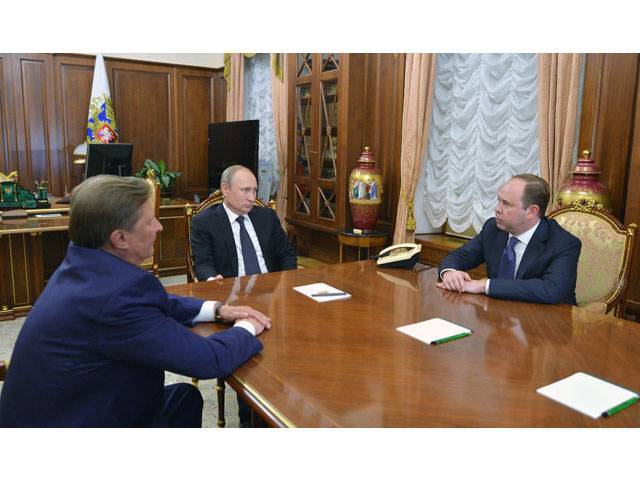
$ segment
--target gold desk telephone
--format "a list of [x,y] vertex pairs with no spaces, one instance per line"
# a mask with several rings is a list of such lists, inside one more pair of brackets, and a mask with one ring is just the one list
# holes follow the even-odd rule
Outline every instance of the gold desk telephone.
[[402,268],[410,270],[415,266],[420,254],[422,246],[414,243],[404,243],[390,246],[384,249],[378,254],[377,265],[384,268]]

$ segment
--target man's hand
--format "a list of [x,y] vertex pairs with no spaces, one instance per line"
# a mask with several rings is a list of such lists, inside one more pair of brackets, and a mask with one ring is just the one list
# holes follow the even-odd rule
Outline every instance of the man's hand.
[[436,284],[437,287],[446,290],[456,291],[461,293],[465,292],[470,293],[485,293],[486,279],[478,280],[472,280],[470,276],[465,272],[453,270],[451,270],[444,273],[442,277],[443,281]]
[[461,292],[465,292],[464,286],[466,282],[471,281],[471,277],[467,273],[463,271],[454,270],[450,270],[445,272],[442,276],[442,283],[438,283],[437,286],[444,289],[456,291]]
[[221,280],[223,279],[223,276],[220,274],[219,274],[214,277],[208,277],[206,280],[206,281]]
[[[231,322],[237,320],[249,320],[253,325],[259,324],[261,325],[260,332],[265,328],[270,329],[271,327],[271,319],[257,310],[247,306],[235,306],[223,305],[219,310],[220,317],[226,322]],[[258,331],[257,327],[255,331]]]
[[480,293],[484,294],[485,292],[486,278],[481,280],[472,280],[465,282],[464,287],[464,292],[473,293]]
[[252,324],[255,330],[255,335],[257,336],[264,331],[265,328],[269,329],[272,326],[269,322],[268,326],[258,321],[254,318],[250,317],[240,319],[236,320],[236,322],[241,321],[241,320],[246,321]]

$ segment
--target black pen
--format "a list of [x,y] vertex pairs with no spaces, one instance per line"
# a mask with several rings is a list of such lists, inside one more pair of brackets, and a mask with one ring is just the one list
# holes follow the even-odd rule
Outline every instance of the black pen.
[[344,292],[327,292],[325,293],[319,293],[311,294],[312,297],[316,297],[335,296],[346,295],[346,293]]

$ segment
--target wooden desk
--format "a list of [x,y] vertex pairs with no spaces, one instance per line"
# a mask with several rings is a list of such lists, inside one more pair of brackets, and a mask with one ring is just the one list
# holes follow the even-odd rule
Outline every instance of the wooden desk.
[[[30,215],[25,218],[9,219],[5,218],[0,221],[0,320],[8,320],[28,313],[50,277],[65,256],[68,242],[69,205],[53,204],[51,209],[29,210]],[[186,273],[185,259],[186,241],[184,221],[184,206],[189,202],[181,199],[163,199],[160,208],[160,218],[163,228],[160,239],[160,275],[174,275]],[[39,218],[34,215],[39,214],[60,213],[62,217]]]
[[[498,300],[479,295],[444,292],[435,287],[435,269],[415,273],[399,270],[377,270],[372,260],[244,278],[169,287],[169,292],[250,305],[267,313],[273,320],[273,328],[260,337],[265,349],[237,370],[227,381],[272,425],[310,427],[585,427],[640,427],[640,404],[607,419],[594,420],[537,394],[536,389],[581,370],[640,392],[640,325],[564,305],[550,306]],[[436,346],[426,345],[396,331],[396,327],[438,316],[462,324],[475,331],[471,337]],[[321,304],[293,291],[291,287],[322,281],[351,293],[352,299]],[[195,329],[205,336],[220,327],[209,323]]]

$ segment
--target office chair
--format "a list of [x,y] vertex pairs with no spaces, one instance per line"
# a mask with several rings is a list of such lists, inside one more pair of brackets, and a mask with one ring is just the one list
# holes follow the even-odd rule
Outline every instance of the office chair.
[[578,306],[590,310],[623,318],[630,267],[637,224],[623,225],[601,205],[592,200],[588,201],[578,200],[547,215],[556,220],[562,227],[581,240],[582,248],[578,265],[576,292]]

